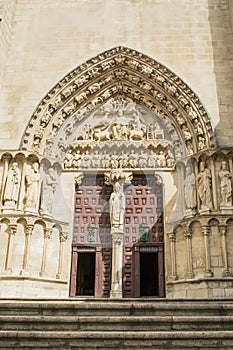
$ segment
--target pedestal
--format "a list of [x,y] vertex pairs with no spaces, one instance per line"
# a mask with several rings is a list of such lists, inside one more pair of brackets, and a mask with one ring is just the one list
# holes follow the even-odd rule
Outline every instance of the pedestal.
[[122,281],[123,259],[123,232],[119,230],[117,231],[113,231],[113,229],[111,233],[112,237],[112,276],[111,283],[110,298],[122,298]]

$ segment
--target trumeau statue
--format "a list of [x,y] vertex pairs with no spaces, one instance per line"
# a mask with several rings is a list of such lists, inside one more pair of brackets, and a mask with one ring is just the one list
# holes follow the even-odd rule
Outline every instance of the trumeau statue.
[[58,182],[57,183],[57,178],[54,168],[49,168],[48,173],[43,180],[42,183],[41,201],[40,208],[40,213],[43,215],[51,215],[52,213],[54,195]]
[[232,176],[230,172],[227,167],[227,163],[226,161],[222,161],[221,166],[221,168],[218,175],[219,175],[220,183],[220,202],[221,206],[232,206]]
[[112,229],[118,229],[123,232],[124,219],[125,209],[125,196],[123,192],[123,185],[120,184],[120,182],[116,182],[113,186],[113,191],[110,197],[110,202],[109,200],[110,206],[110,221]]
[[195,209],[197,204],[196,201],[196,193],[195,178],[194,173],[191,172],[190,166],[187,166],[186,169],[186,173],[184,185],[184,194],[185,206],[187,210],[191,209],[191,210]]
[[17,162],[13,162],[9,170],[8,171],[6,183],[3,198],[3,202],[5,206],[10,207],[15,207],[16,204],[18,200],[20,185],[20,177],[21,173],[18,167],[18,166]]
[[200,170],[197,178],[198,182],[198,195],[200,200],[201,208],[202,209],[209,209],[212,207],[211,188],[211,173],[209,169],[205,167],[205,162],[201,161],[200,164]]
[[24,201],[24,205],[25,209],[36,209],[37,205],[38,197],[39,185],[40,175],[39,164],[36,162],[32,164],[30,169],[26,175],[25,178],[26,191]]

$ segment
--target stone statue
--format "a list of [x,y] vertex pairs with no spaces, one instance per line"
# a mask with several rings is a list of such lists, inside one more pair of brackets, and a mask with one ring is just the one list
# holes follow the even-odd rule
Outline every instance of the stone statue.
[[57,177],[54,168],[49,168],[48,173],[45,177],[42,182],[41,202],[40,209],[40,211],[42,215],[44,214],[51,215],[52,213],[53,202],[54,198],[54,194],[58,183],[57,181]]
[[66,155],[66,156],[64,160],[64,168],[66,169],[70,169],[72,166],[73,159],[73,155],[71,150],[70,149]]
[[202,209],[207,208],[209,208],[210,209],[212,205],[211,192],[211,174],[210,170],[205,167],[205,162],[202,161],[200,164],[200,171],[197,178],[198,182],[198,194],[200,201],[201,207]]
[[191,167],[187,166],[186,171],[186,173],[184,185],[184,195],[185,205],[186,209],[191,209],[192,211],[195,207],[196,208],[197,203],[196,202],[196,193],[195,178],[194,173],[192,173],[190,168]]
[[110,197],[110,218],[111,228],[114,229],[118,229],[123,232],[124,217],[125,209],[125,196],[123,192],[123,185],[122,185],[118,182],[116,182],[113,186],[113,191]]
[[4,205],[12,207],[15,206],[18,200],[20,185],[20,170],[19,170],[17,162],[13,162],[9,170],[8,171],[6,182],[5,189],[3,197],[3,201]]
[[25,181],[26,191],[24,201],[25,208],[29,208],[36,209],[37,205],[38,196],[39,184],[40,177],[39,164],[36,162],[32,164],[31,168],[28,172],[25,177]]
[[219,172],[220,186],[220,202],[221,206],[232,206],[232,176],[230,172],[227,167],[227,163],[226,161],[222,161],[221,164],[221,168]]

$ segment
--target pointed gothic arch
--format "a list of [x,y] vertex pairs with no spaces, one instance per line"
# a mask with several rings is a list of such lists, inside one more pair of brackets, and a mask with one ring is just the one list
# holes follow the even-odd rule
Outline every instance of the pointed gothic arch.
[[206,110],[197,95],[176,75],[164,66],[153,59],[134,50],[123,47],[117,47],[98,55],[67,74],[58,84],[54,86],[42,100],[31,117],[22,138],[20,149],[27,150],[43,155],[63,159],[73,140],[70,136],[81,122],[89,116],[95,109],[109,101],[123,101],[128,99],[147,108],[157,115],[172,130],[177,130],[181,139],[186,147],[186,155],[191,155],[201,151],[215,148],[215,139],[210,120]]

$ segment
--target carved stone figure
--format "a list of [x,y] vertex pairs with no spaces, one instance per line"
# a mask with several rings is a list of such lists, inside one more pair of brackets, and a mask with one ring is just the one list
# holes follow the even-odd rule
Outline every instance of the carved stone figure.
[[175,161],[172,153],[169,149],[167,152],[166,159],[166,163],[167,167],[172,168],[174,168],[175,164]]
[[226,161],[222,161],[221,166],[221,168],[219,172],[220,186],[220,202],[221,206],[231,206],[232,204],[232,176],[230,172],[227,167],[227,163]]
[[80,152],[80,150],[79,151],[78,149],[74,155],[72,163],[72,167],[76,168],[80,168],[82,161],[82,156]]
[[158,155],[157,156],[158,165],[161,167],[166,167],[166,158],[163,151],[160,151]]
[[147,158],[147,164],[148,168],[152,168],[156,167],[156,160],[155,155],[152,149],[150,152],[150,153]]
[[40,206],[40,212],[43,216],[43,214],[51,215],[53,206],[54,195],[58,182],[57,183],[57,178],[54,168],[49,168],[48,173],[43,180],[42,183],[41,201]]
[[36,209],[37,205],[39,187],[40,173],[39,168],[39,164],[36,162],[32,164],[30,171],[26,174],[25,179],[26,191],[24,201],[25,209],[28,208]]
[[69,169],[72,167],[73,155],[71,150],[70,149],[66,155],[66,156],[64,160],[64,168]]
[[202,161],[200,164],[200,171],[197,178],[198,182],[198,195],[200,200],[201,206],[202,209],[207,208],[209,208],[210,209],[212,205],[211,190],[211,174],[210,170],[206,168],[205,164],[206,163]]
[[135,150],[131,150],[131,154],[130,152],[128,160],[129,166],[131,168],[136,168],[137,166],[137,156],[134,151]]
[[138,164],[140,168],[145,168],[147,165],[147,153],[146,155],[142,149],[141,152],[138,157]]
[[99,168],[101,163],[100,155],[99,155],[97,150],[96,150],[93,155],[92,158],[92,166],[95,168]]
[[195,207],[196,208],[197,203],[196,202],[196,193],[195,178],[194,173],[191,172],[191,169],[188,165],[186,168],[186,174],[184,184],[184,195],[185,205],[186,209],[191,209],[192,211]]
[[13,162],[8,172],[7,177],[4,194],[3,197],[3,201],[4,205],[8,206],[13,207],[15,206],[18,200],[20,185],[20,170],[19,170],[17,162]]
[[110,221],[112,229],[118,228],[119,230],[123,231],[124,218],[125,208],[125,196],[123,192],[123,186],[118,182],[116,182],[113,186],[113,191],[110,197]]

